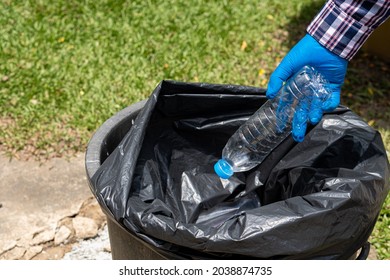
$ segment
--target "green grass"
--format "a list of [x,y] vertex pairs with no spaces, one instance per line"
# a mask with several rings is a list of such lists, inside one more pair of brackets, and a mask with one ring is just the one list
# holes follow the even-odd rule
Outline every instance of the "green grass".
[[[304,34],[306,26],[325,1],[300,0],[238,1],[198,1],[192,0],[170,1],[139,1],[103,0],[99,1],[51,0],[0,0],[0,150],[14,157],[42,159],[85,151],[86,145],[92,134],[106,119],[130,104],[147,98],[158,83],[165,78],[191,82],[230,83],[266,87],[269,76],[280,60],[297,40]],[[389,71],[388,66],[379,59],[362,53],[350,63],[341,101],[360,114],[371,124],[382,131],[386,147],[390,151],[389,122]],[[390,230],[387,205],[373,234],[373,239],[381,258],[389,258],[389,242]]]
[[369,240],[370,242],[375,248],[380,259],[390,260],[390,203],[390,196],[387,196],[387,198],[382,209],[377,222]]
[[[15,153],[28,147],[38,156],[43,157],[69,150],[82,151],[90,135],[101,123],[120,109],[139,100],[147,98],[158,82],[164,79],[221,83],[256,84],[266,86],[267,76],[288,49],[284,43],[288,34],[281,31],[291,18],[297,16],[305,1],[266,1],[248,1],[244,4],[228,1],[49,1],[2,1],[0,8],[0,76],[3,80],[0,90],[1,113],[8,130],[0,135],[3,146]],[[259,70],[264,71],[259,77]]]

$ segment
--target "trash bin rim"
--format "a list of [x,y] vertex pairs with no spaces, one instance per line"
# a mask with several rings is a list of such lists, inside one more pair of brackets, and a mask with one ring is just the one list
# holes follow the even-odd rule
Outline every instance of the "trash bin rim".
[[88,178],[92,178],[102,163],[101,160],[101,152],[109,131],[110,131],[114,128],[121,122],[129,119],[133,116],[135,117],[144,106],[147,100],[142,100],[127,107],[121,110],[112,116],[103,123],[95,132],[88,143],[85,155],[85,165],[86,171]]

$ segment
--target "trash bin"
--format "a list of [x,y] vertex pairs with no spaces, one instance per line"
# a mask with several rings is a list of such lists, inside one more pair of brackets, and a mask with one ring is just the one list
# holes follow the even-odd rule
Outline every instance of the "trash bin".
[[224,144],[229,137],[266,99],[264,89],[230,85],[196,84],[171,81],[162,81],[148,100],[129,106],[106,121],[95,133],[89,142],[86,154],[86,171],[91,190],[107,216],[110,241],[113,259],[366,259],[369,249],[368,240],[389,189],[389,164],[380,135],[346,107],[339,107],[334,113],[325,115],[320,124],[311,128],[305,140],[300,145],[288,138],[258,167],[229,181],[221,181],[212,171],[213,161],[219,158]]

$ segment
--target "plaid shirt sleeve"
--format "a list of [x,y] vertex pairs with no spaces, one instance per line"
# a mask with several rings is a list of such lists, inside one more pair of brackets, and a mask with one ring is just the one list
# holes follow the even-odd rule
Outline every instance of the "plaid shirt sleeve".
[[329,50],[343,58],[350,60],[357,52],[372,32],[390,16],[390,0],[370,0],[364,1],[344,0],[329,0],[326,3],[307,28],[307,32],[321,44]]

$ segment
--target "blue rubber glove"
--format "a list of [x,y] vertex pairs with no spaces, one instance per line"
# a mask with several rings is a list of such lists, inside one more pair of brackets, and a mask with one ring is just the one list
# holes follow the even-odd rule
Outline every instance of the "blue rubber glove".
[[[284,58],[272,74],[270,78],[266,95],[268,99],[273,99],[281,88],[284,82],[292,76],[304,66],[307,65],[314,67],[318,72],[322,74],[329,83],[328,87],[332,90],[332,94],[330,98],[322,104],[322,109],[328,112],[333,110],[340,104],[340,93],[341,87],[344,81],[347,69],[348,61],[331,52],[317,42],[314,38],[307,34],[294,46]],[[295,141],[300,142],[303,140],[306,130],[306,125],[303,129],[302,126],[294,125],[294,122],[301,122],[300,110],[297,110],[293,120],[293,126],[292,135]],[[314,124],[320,120],[320,118],[313,118],[310,122]]]

